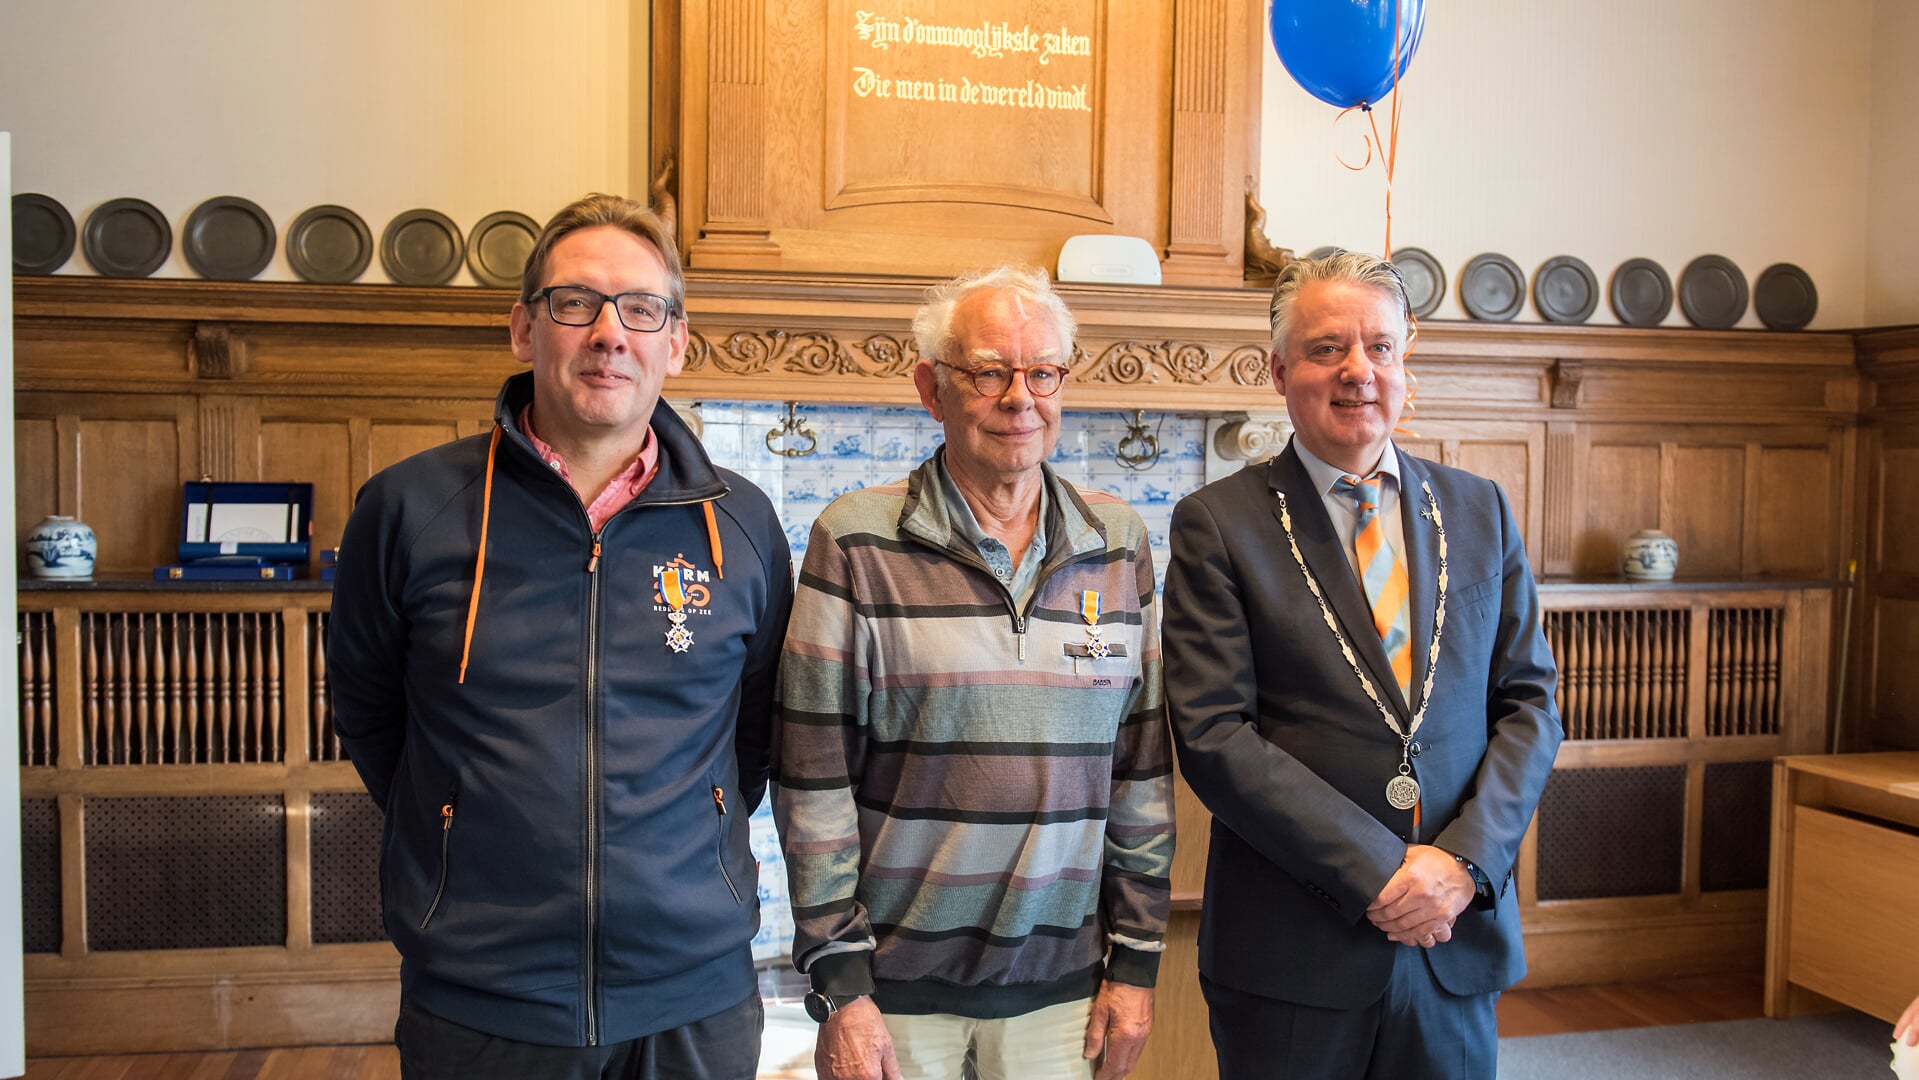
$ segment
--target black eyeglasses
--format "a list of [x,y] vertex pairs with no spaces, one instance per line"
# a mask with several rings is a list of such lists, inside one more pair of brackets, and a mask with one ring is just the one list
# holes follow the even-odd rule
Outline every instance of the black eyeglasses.
[[1023,377],[1027,392],[1035,397],[1049,397],[1057,394],[1070,370],[1065,366],[1050,364],[1041,364],[1020,368],[992,365],[970,368],[939,361],[934,362],[940,366],[949,368],[964,377],[981,396],[995,398],[1002,396],[1010,389],[1015,373]]
[[669,298],[642,291],[635,291],[609,296],[589,288],[569,285],[554,285],[539,290],[531,296],[536,302],[544,298],[550,318],[556,323],[572,326],[589,326],[597,321],[604,306],[611,301],[621,324],[627,329],[636,332],[656,332],[664,327],[668,318],[676,313],[674,304]]

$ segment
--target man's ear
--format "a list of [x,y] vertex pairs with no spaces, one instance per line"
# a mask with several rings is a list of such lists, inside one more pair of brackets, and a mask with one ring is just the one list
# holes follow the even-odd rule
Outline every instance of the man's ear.
[[1273,383],[1277,392],[1281,397],[1285,397],[1285,370],[1283,358],[1278,351],[1269,351],[1269,365]]
[[671,327],[662,331],[671,334],[667,370],[668,376],[677,376],[683,371],[686,349],[689,342],[690,333],[685,317],[671,318]]
[[915,368],[913,374],[915,385],[923,405],[935,420],[943,422],[943,405],[939,396],[938,376],[931,362],[922,361]]
[[513,354],[522,362],[531,363],[533,359],[532,338],[532,316],[530,311],[523,303],[516,301],[510,316],[509,331]]

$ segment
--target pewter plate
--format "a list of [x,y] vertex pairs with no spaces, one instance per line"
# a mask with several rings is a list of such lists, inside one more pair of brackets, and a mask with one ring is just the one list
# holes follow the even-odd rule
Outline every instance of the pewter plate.
[[241,281],[253,279],[270,263],[277,241],[277,232],[271,219],[261,207],[247,199],[232,196],[208,199],[191,212],[182,230],[183,255],[191,268],[203,278],[226,281]]
[[32,193],[13,195],[11,204],[13,245],[12,266],[14,273],[22,275],[53,274],[69,260],[76,245],[77,235],[73,218],[62,204],[48,196]]
[[521,284],[525,265],[539,235],[540,227],[530,216],[512,211],[501,211],[487,216],[475,225],[468,238],[466,261],[476,280],[489,287],[517,289]]
[[432,286],[445,285],[457,273],[464,255],[464,242],[460,231],[447,216],[431,209],[413,209],[396,216],[387,226],[382,236],[380,252],[383,268],[395,282],[407,285]]
[[1473,318],[1488,321],[1511,321],[1523,308],[1527,292],[1525,275],[1511,258],[1497,253],[1487,253],[1475,257],[1466,264],[1461,273],[1459,296],[1461,304]]
[[1802,329],[1810,323],[1817,311],[1818,301],[1817,291],[1812,281],[1803,269],[1791,263],[1779,263],[1767,268],[1757,279],[1753,292],[1753,306],[1762,323],[1772,330],[1790,331]]
[[370,230],[358,214],[347,208],[331,204],[312,207],[300,214],[288,229],[286,243],[288,263],[303,280],[316,283],[349,283],[358,279],[370,263],[374,251]]
[[1745,313],[1749,297],[1747,281],[1737,266],[1728,259],[1715,255],[1704,255],[1693,260],[1682,273],[1679,284],[1679,302],[1685,317],[1698,328],[1723,329],[1733,327]]
[[1583,260],[1567,255],[1548,259],[1534,275],[1532,286],[1533,302],[1540,314],[1550,322],[1565,324],[1585,323],[1597,307],[1600,291],[1595,274]]
[[1660,325],[1670,313],[1673,301],[1673,292],[1670,278],[1659,263],[1647,258],[1632,258],[1618,266],[1611,277],[1609,287],[1610,304],[1620,323],[1635,327],[1651,327]]
[[1425,250],[1414,247],[1403,247],[1393,251],[1391,261],[1400,272],[1412,313],[1417,318],[1424,318],[1437,309],[1445,295],[1446,281],[1443,269],[1437,260]]
[[173,244],[171,228],[163,214],[149,202],[136,198],[120,198],[103,203],[90,214],[82,231],[82,248],[89,262],[99,274],[110,277],[141,278],[149,276],[165,262]]

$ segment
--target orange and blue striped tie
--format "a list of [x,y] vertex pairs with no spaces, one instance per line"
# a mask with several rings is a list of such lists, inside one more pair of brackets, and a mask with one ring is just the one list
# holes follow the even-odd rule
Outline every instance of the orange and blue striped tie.
[[1366,479],[1346,475],[1333,484],[1334,493],[1353,496],[1359,505],[1355,543],[1357,563],[1374,622],[1404,699],[1410,704],[1412,675],[1408,578],[1404,566],[1388,540],[1378,512],[1383,478],[1377,473]]

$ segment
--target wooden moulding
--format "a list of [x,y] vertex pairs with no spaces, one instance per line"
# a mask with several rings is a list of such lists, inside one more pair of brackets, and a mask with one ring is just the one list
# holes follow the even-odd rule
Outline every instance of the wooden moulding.
[[[502,377],[519,369],[505,342],[512,294],[505,290],[80,278],[23,277],[16,282],[17,390],[98,390],[112,376],[118,391],[491,399]],[[1410,364],[1420,375],[1419,416],[1424,419],[1627,420],[1675,424],[1696,422],[1704,400],[1719,414],[1755,424],[1857,422],[1845,399],[1828,402],[1827,382],[1856,378],[1852,339],[1846,335],[1427,321]],[[909,323],[928,282],[901,279],[697,272],[687,275],[690,341],[685,372],[668,386],[679,397],[915,403],[909,372],[918,358]],[[1275,397],[1268,369],[1267,293],[1254,288],[1064,286],[1061,291],[1082,326],[1070,407],[1084,409],[1156,407],[1189,412],[1229,412],[1269,406]]]

